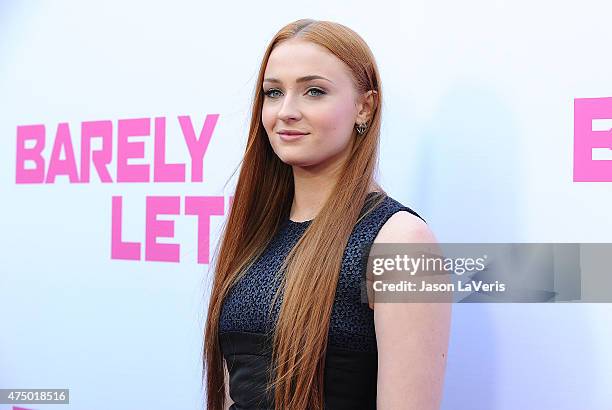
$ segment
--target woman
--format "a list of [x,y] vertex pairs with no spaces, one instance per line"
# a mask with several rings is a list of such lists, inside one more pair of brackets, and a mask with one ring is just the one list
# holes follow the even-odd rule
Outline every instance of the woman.
[[204,368],[206,372],[208,409],[223,409],[233,401],[230,409],[371,409],[439,409],[447,349],[450,308],[448,304],[386,303],[361,303],[360,288],[367,256],[373,242],[412,242],[435,243],[434,236],[417,213],[386,195],[374,180],[379,141],[381,91],[379,75],[371,50],[357,34],[341,24],[305,19],[291,23],[278,32],[266,50],[257,80],[248,141],[231,209],[220,244],[205,333]]

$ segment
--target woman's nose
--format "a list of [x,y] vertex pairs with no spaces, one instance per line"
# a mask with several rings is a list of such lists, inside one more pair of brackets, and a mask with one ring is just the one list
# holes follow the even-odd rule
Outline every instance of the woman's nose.
[[288,95],[283,98],[280,108],[278,112],[278,116],[280,119],[299,118],[301,115],[298,104],[295,98],[290,95]]

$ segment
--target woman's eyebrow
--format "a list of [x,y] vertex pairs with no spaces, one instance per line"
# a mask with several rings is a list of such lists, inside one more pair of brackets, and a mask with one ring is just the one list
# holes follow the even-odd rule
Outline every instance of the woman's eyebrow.
[[[306,82],[311,80],[320,79],[328,81],[332,83],[334,82],[322,76],[318,75],[310,75],[308,76],[301,77],[296,80],[297,84],[298,83]],[[282,82],[278,79],[274,78],[265,78],[263,82],[280,83]]]

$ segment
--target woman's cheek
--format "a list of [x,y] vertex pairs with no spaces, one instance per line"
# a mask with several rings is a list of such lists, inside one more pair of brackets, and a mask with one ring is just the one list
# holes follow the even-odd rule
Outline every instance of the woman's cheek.
[[325,131],[324,135],[327,135],[328,139],[333,139],[336,146],[341,146],[345,144],[351,136],[352,122],[351,118],[353,113],[349,110],[343,107],[340,107],[336,105],[336,106],[326,112],[324,119],[325,127]]
[[317,128],[322,131],[322,135],[332,135],[336,134],[341,127],[341,124],[344,120],[345,110],[340,109],[337,105],[331,104],[329,106],[321,107],[322,109],[318,111],[317,120]]
[[271,116],[271,112],[265,105],[262,109],[262,122],[265,129],[268,133],[269,135],[273,130],[274,121]]

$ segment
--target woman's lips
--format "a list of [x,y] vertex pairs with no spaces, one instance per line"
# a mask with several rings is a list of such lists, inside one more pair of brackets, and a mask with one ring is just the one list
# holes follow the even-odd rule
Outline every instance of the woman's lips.
[[305,135],[309,135],[308,133],[304,134],[288,134],[278,133],[278,134],[282,140],[287,141],[293,141],[305,136]]

